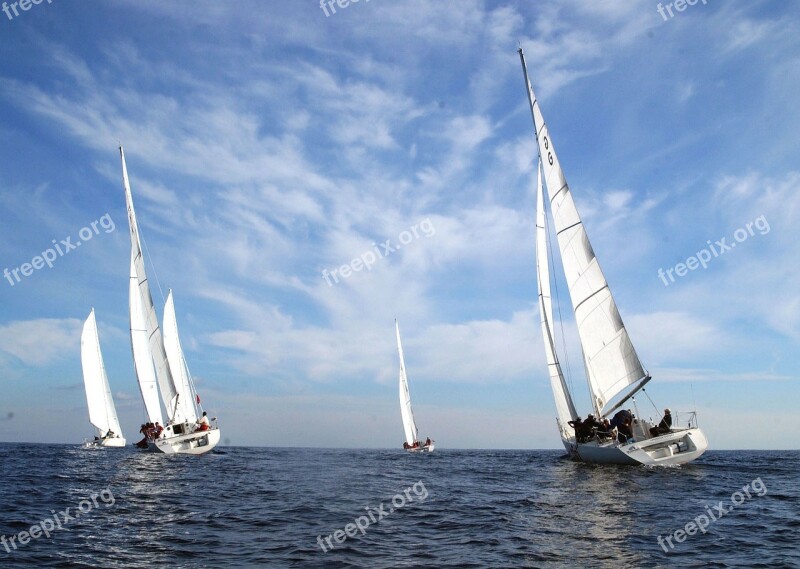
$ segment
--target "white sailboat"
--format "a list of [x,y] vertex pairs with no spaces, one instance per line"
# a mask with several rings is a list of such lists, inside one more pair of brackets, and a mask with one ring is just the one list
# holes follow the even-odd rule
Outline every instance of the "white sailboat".
[[557,423],[563,444],[573,458],[589,462],[624,464],[670,465],[687,463],[699,457],[709,447],[705,435],[696,425],[696,415],[692,412],[689,424],[683,427],[675,425],[668,427],[662,421],[657,429],[641,418],[634,418],[630,425],[626,421],[623,427],[629,436],[616,438],[596,434],[599,430],[583,432],[579,438],[569,423],[577,420],[578,416],[556,354],[553,326],[544,193],[542,179],[543,173],[564,271],[579,335],[594,415],[598,422],[605,418],[624,420],[626,410],[618,411],[629,400],[635,405],[634,397],[652,379],[641,363],[620,316],[610,289],[595,255],[566,181],[529,79],[523,51],[519,50],[539,151],[536,230],[537,274],[541,323],[549,374],[557,412]]
[[88,441],[86,446],[119,447],[124,447],[126,442],[121,429],[112,396],[100,348],[94,309],[93,308],[84,324],[81,337],[81,360],[90,422],[98,431],[93,441]]
[[411,401],[402,347],[400,338],[399,325],[395,319],[397,344],[400,364],[399,377],[399,388],[400,408],[404,431],[405,436],[404,449],[410,452],[433,452],[436,442],[428,438],[424,443],[418,440],[418,429],[416,425],[411,406]]
[[156,439],[156,444],[161,446],[164,453],[181,452],[193,454],[201,454],[208,451],[219,443],[220,437],[219,428],[208,425],[208,430],[202,425],[197,428],[197,420],[203,421],[204,416],[198,408],[199,398],[193,384],[180,342],[172,292],[170,289],[165,304],[163,322],[164,329],[163,340],[169,366],[172,371],[176,393],[174,406],[170,411],[172,419],[164,431],[164,439]]
[[[198,422],[194,401],[196,397],[193,388],[185,390],[183,374],[186,369],[182,351],[177,336],[177,327],[170,293],[165,310],[165,327],[169,327],[169,345],[174,354],[171,362],[168,356],[166,342],[159,325],[146,274],[137,221],[132,199],[123,148],[119,146],[131,241],[131,265],[129,297],[132,348],[137,377],[150,424],[161,423],[161,408],[156,390],[157,385],[166,410],[167,421],[160,434],[146,433],[145,440],[149,449],[169,454],[203,454],[210,451],[220,442],[220,432],[217,426],[210,426],[205,416]],[[179,379],[175,381],[176,373]]]

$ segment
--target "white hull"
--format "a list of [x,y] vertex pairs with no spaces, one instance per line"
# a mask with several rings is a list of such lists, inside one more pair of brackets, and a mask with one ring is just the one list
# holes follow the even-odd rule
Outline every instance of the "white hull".
[[620,444],[613,442],[600,443],[593,442],[570,445],[567,449],[575,460],[591,463],[628,465],[671,466],[683,464],[693,461],[704,453],[708,447],[708,442],[703,432],[698,428],[676,430],[667,434],[628,444]]
[[428,453],[433,452],[435,448],[435,444],[431,442],[431,444],[416,448],[412,448],[404,449],[408,452],[415,453],[430,452]]
[[197,455],[204,454],[212,450],[216,447],[220,440],[220,432],[218,428],[214,428],[204,431],[197,431],[187,434],[159,438],[150,444],[150,449],[154,449],[166,454],[186,454]]
[[86,441],[84,446],[91,447],[99,447],[120,448],[125,447],[126,443],[126,439],[119,437],[115,437],[111,438],[103,439],[100,440]]

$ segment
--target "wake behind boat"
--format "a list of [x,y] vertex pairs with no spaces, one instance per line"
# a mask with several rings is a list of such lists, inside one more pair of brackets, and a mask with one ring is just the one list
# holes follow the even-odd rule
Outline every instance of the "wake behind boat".
[[[146,274],[138,228],[127,171],[123,148],[119,147],[131,242],[131,252],[129,292],[130,331],[135,370],[149,422],[140,429],[145,438],[135,446],[170,454],[203,454],[213,449],[221,440],[218,426],[210,424],[206,411],[201,414],[200,401],[189,373],[179,339],[172,292],[169,291],[164,310],[164,333],[159,325]],[[159,392],[166,410],[167,423],[162,426],[162,412]]]
[[[629,400],[635,405],[634,397],[651,379],[640,361],[620,316],[618,309],[591,245],[566,181],[529,79],[522,48],[518,52],[521,60],[538,147],[536,238],[536,257],[539,309],[549,375],[557,412],[557,423],[563,445],[574,459],[598,463],[662,465],[684,464],[698,458],[709,447],[705,435],[696,425],[696,414],[691,412],[687,426],[681,427],[673,424],[670,410],[666,409],[658,425],[652,425],[629,410],[620,408]],[[594,413],[581,422],[576,411],[556,353],[553,320],[548,252],[547,223],[543,193],[543,172],[564,271],[579,335]]]
[[81,337],[81,360],[90,422],[97,430],[97,434],[92,441],[86,441],[86,446],[99,447],[124,447],[126,443],[122,433],[112,396],[100,348],[95,314],[93,307],[84,324]]
[[399,387],[400,407],[405,436],[405,441],[402,447],[409,452],[433,452],[436,443],[428,437],[424,443],[418,439],[418,430],[414,418],[411,406],[411,401],[402,347],[400,338],[399,325],[395,319],[396,329],[396,334],[400,365],[399,378]]

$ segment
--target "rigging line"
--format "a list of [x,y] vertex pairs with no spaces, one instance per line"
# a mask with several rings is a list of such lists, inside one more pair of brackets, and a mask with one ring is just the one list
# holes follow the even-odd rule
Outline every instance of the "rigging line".
[[663,418],[660,413],[657,407],[652,399],[646,391],[644,387],[641,390],[645,395],[653,406],[655,411],[655,415],[659,417],[659,421]]
[[149,250],[147,246],[146,241],[139,230],[139,235],[147,253],[147,256],[150,261],[152,271],[156,281],[162,299],[162,303],[164,303],[165,299],[158,277],[157,272],[152,260],[152,256],[150,255]]
[[548,263],[550,270],[550,279],[556,294],[557,308],[559,319],[560,336],[561,336],[563,355],[563,362],[562,371],[566,370],[566,378],[571,395],[575,393],[572,377],[569,355],[566,346],[566,341],[564,331],[560,297],[554,262],[554,257],[550,231],[550,222],[546,213],[544,216],[546,239],[547,246],[549,251],[548,259]]

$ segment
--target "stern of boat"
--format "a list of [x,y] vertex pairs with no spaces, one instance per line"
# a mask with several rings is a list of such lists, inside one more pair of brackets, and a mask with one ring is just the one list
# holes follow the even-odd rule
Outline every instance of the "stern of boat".
[[676,465],[688,463],[696,459],[708,449],[708,440],[700,428],[692,428],[679,430],[645,440],[636,442],[620,447],[626,454],[630,458],[641,464],[650,465]]
[[157,438],[154,444],[159,451],[166,454],[188,454],[197,455],[204,454],[214,449],[220,441],[221,436],[219,428],[215,427],[204,431],[196,431],[186,434]]

